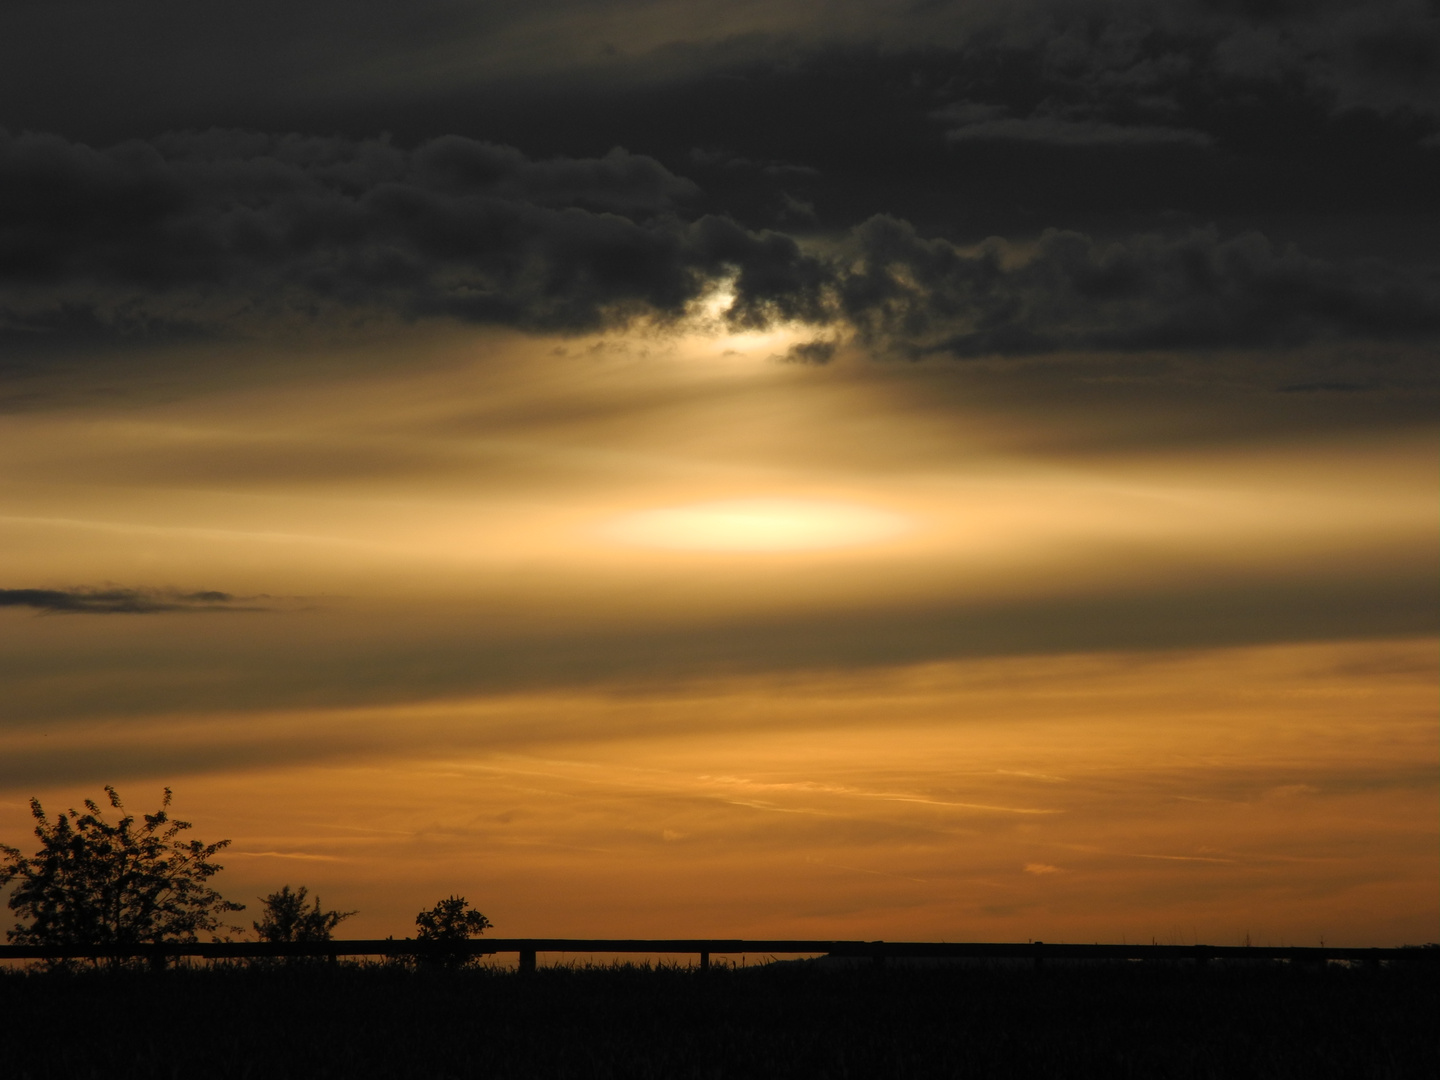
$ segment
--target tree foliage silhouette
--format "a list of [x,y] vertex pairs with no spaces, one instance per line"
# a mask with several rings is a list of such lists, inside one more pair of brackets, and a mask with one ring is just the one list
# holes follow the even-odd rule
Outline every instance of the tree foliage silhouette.
[[110,808],[123,812],[119,822],[107,822],[100,806],[87,798],[83,814],[73,809],[50,821],[37,798],[30,801],[41,850],[27,858],[17,848],[1,844],[0,885],[18,882],[7,905],[29,923],[18,923],[6,935],[13,943],[39,945],[123,945],[197,941],[198,933],[240,929],[224,925],[223,916],[244,906],[228,901],[206,883],[223,868],[212,859],[230,840],[208,844],[179,838],[192,824],[168,817],[173,792],[165,788],[161,809],[138,820],[126,812],[115,787],[105,786]]
[[313,906],[307,906],[308,889],[304,886],[293,889],[287,884],[263,899],[264,908],[261,920],[251,923],[262,940],[269,942],[329,942],[337,925],[358,912],[323,911],[318,895],[314,899]]
[[471,909],[465,898],[453,895],[416,915],[417,941],[432,943],[433,949],[421,956],[425,959],[433,959],[448,967],[457,967],[472,959],[460,946],[474,936],[480,935],[493,925],[481,912]]

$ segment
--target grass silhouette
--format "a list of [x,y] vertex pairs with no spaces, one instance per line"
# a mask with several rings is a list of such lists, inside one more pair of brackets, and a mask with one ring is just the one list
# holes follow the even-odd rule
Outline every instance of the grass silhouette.
[[1047,968],[986,965],[876,968],[795,962],[737,969],[638,965],[543,967],[528,976],[493,967],[459,970],[322,961],[280,967],[236,964],[166,971],[0,972],[0,1014],[7,1022],[6,1076],[15,1080],[85,1077],[521,1078],[866,1077],[1396,1078],[1440,1075],[1435,1016],[1440,1015],[1440,983],[1431,964],[1315,971],[1271,964],[1214,966],[1094,964]]

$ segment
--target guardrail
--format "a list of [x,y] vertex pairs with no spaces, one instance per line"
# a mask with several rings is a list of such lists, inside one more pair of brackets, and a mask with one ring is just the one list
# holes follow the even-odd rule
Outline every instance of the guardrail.
[[592,954],[698,955],[700,968],[708,970],[712,955],[816,955],[868,959],[881,966],[889,959],[952,959],[1031,960],[1037,968],[1047,961],[1189,961],[1201,966],[1213,960],[1268,960],[1320,966],[1334,960],[1374,964],[1404,960],[1435,961],[1440,950],[1418,947],[1384,948],[1108,944],[974,943],[767,939],[664,939],[482,938],[452,944],[388,938],[295,943],[253,942],[215,942],[64,946],[0,945],[0,960],[144,958],[158,965],[177,957],[216,959],[366,956],[394,957],[469,956],[516,953],[521,971],[534,970],[539,953]]

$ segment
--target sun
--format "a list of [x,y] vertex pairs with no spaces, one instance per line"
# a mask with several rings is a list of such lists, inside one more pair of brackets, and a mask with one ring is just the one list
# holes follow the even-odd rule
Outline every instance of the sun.
[[761,498],[701,503],[640,511],[607,521],[599,531],[607,541],[621,545],[687,551],[737,552],[794,552],[874,545],[896,537],[913,528],[913,523],[901,515],[858,504],[785,498]]
[[691,322],[691,345],[707,352],[718,352],[724,355],[765,357],[784,354],[789,347],[814,335],[816,328],[795,322],[778,321],[765,328],[737,329],[728,323],[727,318],[737,300],[734,277],[719,282],[693,306]]

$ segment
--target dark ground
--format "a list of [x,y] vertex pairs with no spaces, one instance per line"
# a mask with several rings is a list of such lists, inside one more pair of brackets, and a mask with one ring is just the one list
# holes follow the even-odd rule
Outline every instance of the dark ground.
[[0,972],[0,1074],[8,1080],[55,1078],[517,1077],[582,1078],[797,1077],[1168,1077],[1435,1078],[1440,1071],[1440,987],[1435,966],[1309,969],[1123,965],[1060,967],[839,968],[805,962],[704,973],[686,968],[543,968],[529,976],[483,969],[453,972],[317,962],[273,968],[57,973]]

